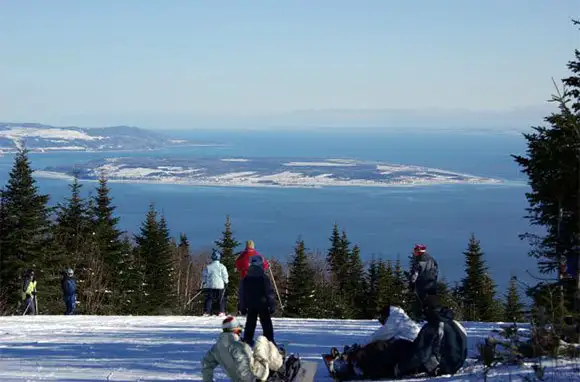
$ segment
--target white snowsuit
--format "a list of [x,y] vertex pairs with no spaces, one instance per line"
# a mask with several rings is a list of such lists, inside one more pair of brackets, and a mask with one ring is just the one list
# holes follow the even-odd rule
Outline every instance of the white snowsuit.
[[372,342],[380,340],[386,341],[392,339],[404,339],[413,342],[420,331],[421,327],[407,315],[403,309],[395,306],[390,306],[390,314],[385,324],[378,329],[370,336],[368,340],[360,345],[363,346]]
[[204,382],[213,382],[214,370],[220,364],[228,376],[234,382],[246,382],[265,381],[269,376],[270,370],[275,371],[281,368],[283,361],[281,354],[273,343],[269,341],[263,336],[259,336],[255,343],[253,353],[251,347],[245,343],[240,341],[238,334],[230,332],[225,332],[220,334],[218,340],[206,354],[202,361],[202,373]]

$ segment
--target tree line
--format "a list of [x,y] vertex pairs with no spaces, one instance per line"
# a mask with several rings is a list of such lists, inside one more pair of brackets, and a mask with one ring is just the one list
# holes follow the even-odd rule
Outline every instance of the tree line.
[[[180,233],[177,240],[169,232],[165,218],[151,203],[137,233],[131,235],[120,230],[106,177],[101,175],[94,195],[83,199],[81,192],[83,186],[75,175],[70,185],[70,195],[54,207],[48,207],[49,196],[40,193],[33,175],[27,149],[21,149],[15,156],[8,182],[0,194],[0,307],[3,314],[13,314],[19,312],[21,301],[20,291],[22,275],[26,269],[34,269],[38,280],[39,309],[42,314],[60,314],[63,309],[60,287],[61,270],[71,267],[75,272],[78,286],[78,314],[125,315],[201,314],[201,298],[191,300],[200,289],[202,268],[209,262],[208,252],[192,252],[187,235]],[[301,238],[296,242],[293,255],[287,263],[274,258],[269,259],[272,265],[272,276],[278,291],[279,315],[295,317],[362,319],[375,317],[378,309],[390,302],[411,311],[416,297],[408,286],[408,273],[413,259],[411,255],[406,267],[399,259],[392,261],[372,258],[366,265],[362,260],[360,246],[351,244],[346,233],[334,224],[327,254],[310,252]],[[510,305],[519,307],[517,291],[513,289],[511,297],[502,302],[496,295],[495,285],[488,274],[479,241],[472,235],[464,255],[466,260],[466,277],[451,287],[445,280],[440,280],[440,292],[444,300],[469,320],[495,320],[516,314],[509,309]],[[222,252],[222,261],[230,273],[227,295],[228,312],[236,312],[239,276],[234,269],[235,259],[242,248],[235,238],[230,220],[227,216],[221,238],[213,244]]]

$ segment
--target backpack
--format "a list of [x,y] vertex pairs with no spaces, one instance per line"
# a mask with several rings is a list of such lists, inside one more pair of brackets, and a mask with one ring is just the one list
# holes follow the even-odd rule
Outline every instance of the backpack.
[[441,370],[444,374],[449,374],[453,375],[462,368],[466,360],[468,351],[467,344],[467,335],[463,326],[458,322],[452,319],[443,319],[445,326],[447,326],[444,337],[448,337],[443,339],[445,350],[444,348]]
[[293,354],[284,359],[282,366],[279,370],[271,374],[267,380],[267,382],[297,382],[296,378],[299,372],[301,366],[299,357]]

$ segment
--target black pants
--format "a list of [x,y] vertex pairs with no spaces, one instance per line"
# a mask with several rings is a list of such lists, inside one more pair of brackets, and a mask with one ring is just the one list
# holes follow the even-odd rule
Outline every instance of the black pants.
[[219,305],[219,313],[225,313],[225,306],[224,289],[206,289],[206,296],[204,309],[204,313],[213,314],[213,307],[217,302]]
[[259,317],[262,328],[263,335],[271,342],[275,343],[274,339],[274,335],[272,322],[270,313],[267,307],[259,310],[252,309],[248,309],[246,319],[246,324],[244,332],[243,341],[252,346],[254,342],[253,339],[256,327],[258,317]]
[[355,351],[350,360],[353,365],[359,367],[365,377],[373,379],[394,378],[394,368],[396,364],[411,356],[414,342],[402,339],[396,340],[382,341],[376,341],[366,345]]

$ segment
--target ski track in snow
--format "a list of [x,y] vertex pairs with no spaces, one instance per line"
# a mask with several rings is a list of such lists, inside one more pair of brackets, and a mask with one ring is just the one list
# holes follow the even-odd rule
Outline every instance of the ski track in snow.
[[[45,380],[70,381],[147,381],[155,380],[178,381],[201,380],[201,361],[205,353],[214,343],[221,330],[220,325],[223,318],[213,317],[167,316],[142,317],[126,316],[0,316],[0,382]],[[297,353],[304,359],[319,362],[316,381],[332,381],[321,359],[321,354],[328,352],[333,345],[342,350],[344,345],[359,342],[376,330],[380,324],[371,320],[330,320],[286,319],[274,319],[275,337],[277,342],[286,346],[288,354]],[[556,366],[552,360],[547,363],[550,381],[579,381],[580,371],[577,364],[560,360]],[[464,323],[469,336],[470,358],[476,355],[476,345],[481,342],[489,335],[491,330],[499,328],[501,324],[475,323]],[[442,381],[483,381],[482,367],[474,364],[475,360],[468,359],[466,366],[457,375],[430,379]],[[494,369],[487,379],[491,381],[523,381],[525,375],[532,372],[530,368],[503,367]],[[229,381],[219,366],[214,374],[215,381]],[[416,381],[428,378],[399,379],[399,381]],[[262,332],[258,324],[255,339]]]

